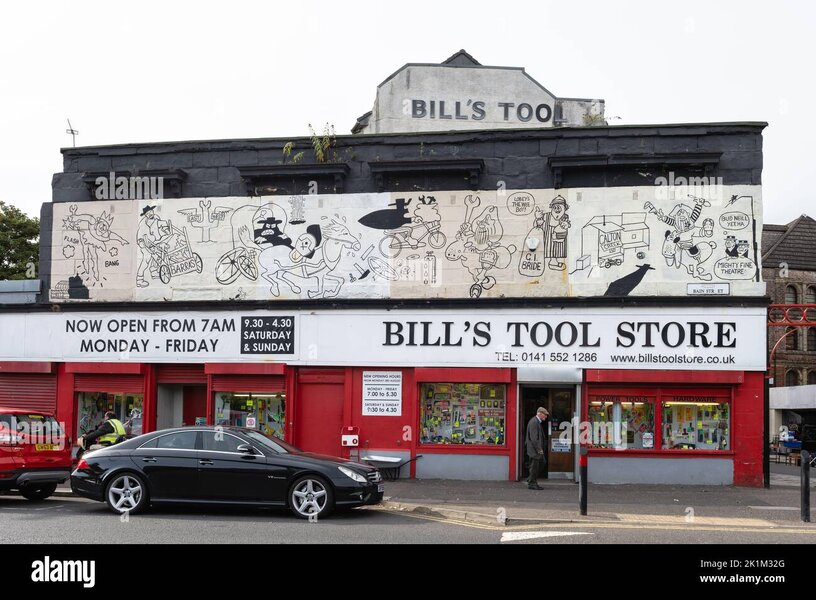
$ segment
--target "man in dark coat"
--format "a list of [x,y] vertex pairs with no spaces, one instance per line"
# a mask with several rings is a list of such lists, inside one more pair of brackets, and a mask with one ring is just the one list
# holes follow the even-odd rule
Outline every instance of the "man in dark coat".
[[527,483],[529,489],[543,489],[538,485],[537,478],[542,465],[546,463],[545,446],[545,434],[542,426],[544,421],[549,415],[548,411],[543,407],[539,407],[535,416],[528,421],[526,432],[526,450],[527,454],[530,459],[530,468]]

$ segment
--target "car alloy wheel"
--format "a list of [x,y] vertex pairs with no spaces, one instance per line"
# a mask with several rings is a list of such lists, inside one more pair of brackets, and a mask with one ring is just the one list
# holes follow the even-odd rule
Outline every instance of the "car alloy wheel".
[[290,495],[290,506],[297,516],[305,519],[325,516],[332,510],[333,500],[331,488],[321,479],[310,476],[305,476],[294,483]]
[[124,473],[114,477],[107,489],[106,498],[108,505],[114,512],[121,513],[136,513],[142,509],[146,503],[147,493],[144,483],[139,477],[131,473]]

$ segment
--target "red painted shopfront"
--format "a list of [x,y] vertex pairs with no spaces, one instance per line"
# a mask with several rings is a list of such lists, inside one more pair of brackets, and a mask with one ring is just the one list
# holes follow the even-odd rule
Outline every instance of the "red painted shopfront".
[[[73,439],[97,424],[105,410],[114,410],[137,434],[167,427],[205,423],[253,427],[284,438],[305,450],[338,456],[373,455],[420,459],[405,466],[403,476],[469,478],[517,479],[524,476],[523,431],[528,412],[522,400],[534,407],[541,397],[573,399],[551,427],[549,449],[552,466],[561,458],[565,475],[574,476],[573,453],[557,455],[568,448],[558,442],[559,429],[604,421],[623,427],[621,440],[590,440],[590,472],[602,480],[647,470],[653,464],[689,470],[691,481],[707,482],[706,472],[732,468],[732,473],[719,476],[728,484],[762,486],[763,373],[738,371],[584,370],[581,383],[542,386],[518,381],[516,368],[468,368],[308,367],[269,363],[148,364],[140,363],[0,363],[0,403],[55,411]],[[363,400],[364,374],[380,371],[398,372],[401,382],[400,414],[367,414]],[[341,447],[340,432],[345,425],[360,428],[359,450]]]
[[[589,449],[590,469],[594,460],[612,457],[632,462],[631,469],[643,469],[643,458],[663,460],[665,469],[677,468],[676,458],[694,462],[688,466],[704,475],[706,469],[717,461],[727,460],[733,464],[733,485],[761,487],[763,483],[763,428],[764,372],[725,371],[589,370],[585,370],[582,404],[582,420],[590,424],[616,404],[636,415],[631,421],[636,427],[624,427],[626,449],[615,449],[613,444],[597,444]],[[652,436],[644,442],[643,421],[651,424],[645,427]]]

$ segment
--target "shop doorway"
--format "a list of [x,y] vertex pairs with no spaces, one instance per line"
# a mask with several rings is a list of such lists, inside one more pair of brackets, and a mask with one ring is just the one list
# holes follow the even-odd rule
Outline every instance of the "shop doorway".
[[575,474],[575,446],[570,443],[562,443],[559,439],[559,425],[564,422],[572,423],[575,412],[575,391],[573,387],[566,388],[520,385],[519,434],[519,462],[520,468],[519,479],[525,479],[529,473],[529,459],[526,452],[525,443],[527,422],[534,417],[539,406],[546,408],[550,414],[549,419],[544,422],[547,462],[547,470],[540,474],[540,478],[558,478],[573,479]]
[[158,384],[157,389],[157,398],[156,425],[158,430],[176,427],[206,424],[207,407],[206,402],[206,385],[176,385]]
[[[334,456],[343,456],[343,451],[340,438],[340,432],[343,425],[345,378],[343,369],[313,369],[301,368],[298,373],[297,402],[297,425],[295,429],[295,445],[305,451]],[[361,445],[365,444],[361,439]]]

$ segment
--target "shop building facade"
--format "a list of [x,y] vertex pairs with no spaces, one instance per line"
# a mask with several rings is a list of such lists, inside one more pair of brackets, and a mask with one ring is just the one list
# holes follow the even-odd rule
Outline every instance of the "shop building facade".
[[[578,444],[590,446],[590,479],[595,481],[762,485],[766,306],[760,263],[762,123],[645,126],[549,126],[337,136],[326,161],[313,160],[308,139],[226,140],[64,149],[64,171],[55,175],[53,202],[42,205],[42,293],[36,306],[2,307],[0,326],[9,342],[0,346],[0,397],[52,406],[74,437],[112,408],[136,431],[207,422],[257,428],[309,450],[333,455],[420,458],[404,466],[403,477],[517,480],[525,476],[523,428],[539,405],[551,410],[548,446],[550,477],[576,477]],[[343,446],[342,433],[358,435],[359,447]],[[155,181],[161,184],[162,194],[143,193]]]

